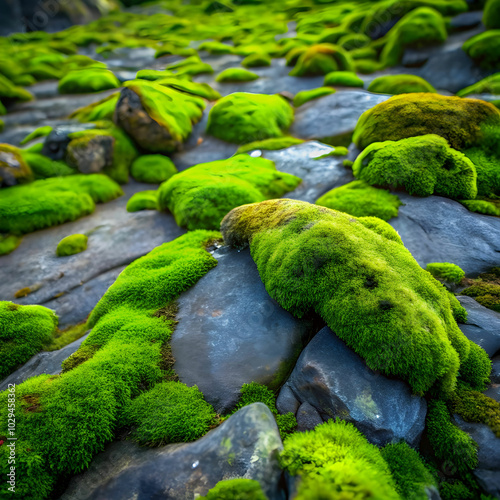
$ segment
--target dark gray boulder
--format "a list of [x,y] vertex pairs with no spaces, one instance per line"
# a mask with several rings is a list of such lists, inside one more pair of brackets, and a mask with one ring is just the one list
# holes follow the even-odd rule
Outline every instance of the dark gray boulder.
[[209,403],[221,414],[232,408],[239,398],[239,393],[242,385],[253,381],[278,388],[288,374],[308,336],[315,332],[313,321],[296,319],[269,296],[261,280],[254,262],[248,250],[239,251],[228,247],[222,247],[213,254],[219,263],[178,299],[179,310],[177,316],[178,324],[171,340],[172,352],[176,361],[174,367],[181,381],[190,386],[197,385]]
[[301,403],[307,402],[317,410],[323,419],[338,418],[352,422],[365,435],[369,441],[380,446],[392,442],[404,439],[412,446],[417,446],[424,428],[427,404],[424,399],[411,394],[410,387],[403,381],[390,379],[369,369],[361,358],[341,341],[329,328],[325,327],[314,337],[301,354],[287,383],[294,394]]
[[7,36],[12,33],[25,31],[25,27],[22,18],[21,0],[3,0],[0,4],[0,36]]
[[73,133],[81,131],[95,128],[95,124],[86,124],[74,123],[54,128],[45,139],[41,153],[53,160],[61,161],[66,159],[68,146],[71,141],[69,136]]
[[500,384],[500,355],[496,356],[492,359],[492,369],[490,378],[492,383],[499,384]]
[[300,406],[296,413],[297,427],[297,431],[305,431],[314,429],[319,424],[324,423],[318,411],[312,405],[307,402],[303,402]]

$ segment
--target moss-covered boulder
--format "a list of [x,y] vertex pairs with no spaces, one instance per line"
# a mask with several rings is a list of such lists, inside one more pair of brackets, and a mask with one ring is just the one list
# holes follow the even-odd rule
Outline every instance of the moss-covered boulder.
[[220,83],[240,82],[253,81],[259,78],[257,74],[243,68],[227,68],[217,75],[216,81]]
[[357,76],[355,72],[349,71],[334,71],[329,73],[325,76],[324,85],[329,86],[355,87],[363,88],[364,84],[363,80]]
[[146,183],[159,184],[167,180],[175,174],[177,173],[177,169],[170,158],[162,155],[144,155],[137,158],[132,164],[130,171],[135,180]]
[[87,249],[88,237],[84,234],[74,234],[68,236],[64,238],[58,243],[56,251],[56,255],[59,257],[70,256],[81,252]]
[[425,269],[429,272],[437,279],[454,283],[459,284],[465,276],[465,272],[458,266],[452,263],[442,262],[428,263]]
[[396,75],[387,75],[375,78],[369,85],[367,90],[374,93],[391,94],[393,95],[411,93],[427,93],[425,92],[435,93],[436,89],[423,78],[409,74],[398,74]]
[[234,208],[222,221],[221,228],[226,243],[239,248],[249,245],[251,253],[267,291],[283,307],[299,318],[314,309],[344,342],[364,359],[370,368],[407,381],[416,393],[438,390],[447,393],[454,389],[458,374],[475,387],[484,387],[490,369],[488,357],[484,351],[471,348],[472,344],[462,333],[455,320],[455,315],[464,316],[464,310],[452,295],[415,261],[391,226],[377,218],[358,218],[322,207],[294,200],[279,199]]
[[208,119],[207,132],[212,135],[225,141],[240,144],[282,136],[284,131],[289,128],[293,120],[293,110],[286,100],[278,95],[255,94],[239,92],[228,95],[219,100],[210,111]]
[[500,313],[500,267],[495,267],[489,272],[480,274],[477,279],[471,280],[470,279],[469,286],[460,293],[474,298],[480,304],[495,311]]
[[189,95],[196,96],[212,101],[220,99],[221,98],[221,94],[205,83],[194,82],[185,78],[171,77],[167,77],[156,81],[160,85],[165,86]]
[[484,7],[483,18],[483,23],[487,29],[500,29],[500,0],[487,0]]
[[32,181],[34,177],[31,169],[23,157],[19,148],[6,144],[0,144],[0,186],[13,186],[17,184],[24,183]]
[[271,198],[277,198],[294,189],[301,181],[298,177],[277,171],[273,162],[262,158],[254,158],[247,155],[237,155],[225,160],[206,163],[195,166],[176,175],[159,187],[159,205],[161,209],[168,209],[173,213],[178,224],[191,230],[203,228],[208,229],[218,228],[223,217],[232,209],[242,204],[260,201]]
[[271,66],[271,60],[270,56],[264,53],[252,53],[247,56],[243,59],[241,63],[245,68],[262,67]]
[[155,190],[146,190],[133,194],[132,197],[128,200],[126,208],[128,212],[135,212],[143,210],[158,210],[158,192]]
[[22,101],[29,101],[33,98],[32,94],[28,91],[22,88],[17,86],[11,81],[7,78],[4,75],[0,74],[0,98],[6,105],[10,102]]
[[478,100],[458,98],[426,93],[416,93],[395,96],[375,106],[364,113],[359,119],[352,139],[358,147],[363,148],[374,142],[379,142],[389,140],[393,141],[414,136],[429,134],[436,134],[445,138],[452,148],[460,150],[472,145],[480,143],[483,135],[480,126],[488,122],[500,126],[500,111],[491,104]]
[[348,53],[341,47],[336,45],[324,43],[315,45],[302,49],[298,49],[297,53],[298,57],[294,68],[289,74],[292,76],[310,76],[325,75],[334,71],[354,71],[354,66],[352,60]]
[[308,102],[312,100],[332,94],[336,92],[335,89],[328,87],[319,87],[315,89],[301,91],[296,94],[293,100],[293,104],[295,107],[299,107]]
[[457,92],[457,96],[464,97],[473,94],[487,94],[500,95],[500,72],[490,76],[483,79],[476,83]]
[[120,87],[120,82],[112,72],[106,69],[96,68],[84,68],[86,69],[74,70],[69,72],[60,80],[58,88],[60,93],[65,94],[73,94],[97,92]]
[[119,97],[119,93],[115,93],[101,100],[78,109],[73,112],[70,117],[84,123],[102,120],[113,120],[115,110]]
[[479,34],[472,37],[463,44],[463,50],[478,64],[485,69],[498,69],[500,62],[500,29],[494,29]]

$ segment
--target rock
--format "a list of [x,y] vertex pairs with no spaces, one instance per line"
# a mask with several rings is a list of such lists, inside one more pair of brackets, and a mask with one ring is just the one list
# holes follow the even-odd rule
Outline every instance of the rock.
[[289,412],[296,413],[300,405],[300,403],[296,398],[291,389],[289,385],[285,383],[282,387],[280,391],[276,401],[276,405],[277,409],[280,414],[284,414]]
[[301,432],[314,429],[319,424],[323,423],[323,421],[317,410],[311,405],[307,402],[303,402],[300,406],[296,414],[297,424],[297,430]]
[[48,352],[44,351],[38,353],[17,370],[0,382],[0,392],[8,388],[8,384],[20,384],[29,378],[44,374],[53,375],[61,373],[61,366],[62,362],[75,352],[80,346],[88,334],[58,350]]
[[488,388],[484,393],[487,396],[493,399],[498,402],[500,402],[500,384],[491,384]]
[[248,250],[240,251],[222,246],[212,254],[218,261],[218,266],[211,270],[190,289],[178,298],[178,324],[171,340],[172,352],[176,361],[174,367],[181,381],[190,386],[196,384],[219,414],[231,410],[239,398],[239,391],[244,383],[256,382],[276,387],[280,385],[298,356],[307,336],[312,333],[313,325],[311,321],[296,319],[269,297],[260,278],[255,264]]
[[417,446],[425,426],[426,404],[424,399],[412,395],[409,386],[402,381],[389,379],[369,369],[361,358],[344,344],[329,328],[325,327],[315,336],[301,354],[287,383],[300,402],[307,402],[315,408],[324,420],[337,417],[352,422],[367,438],[370,442],[380,446],[403,439],[412,446]]
[[21,4],[19,0],[4,0],[0,5],[0,36],[7,36],[12,33],[26,32],[25,27],[22,21],[22,15]]
[[26,182],[33,180],[31,170],[19,153],[19,151],[7,144],[0,144],[0,187],[4,186],[8,187],[13,186],[19,183]]
[[481,24],[483,12],[481,11],[471,11],[462,13],[450,19],[450,28],[457,31],[462,31],[472,29],[477,27]]
[[500,314],[483,306],[471,297],[465,296],[459,296],[457,297],[461,304],[468,311],[467,323],[458,325],[467,338],[479,345],[485,350],[491,358],[500,350]]
[[492,369],[490,378],[492,383],[499,384],[500,384],[500,355],[496,356],[492,359]]
[[113,137],[105,135],[101,135],[92,138],[84,144],[79,143],[74,146],[68,146],[68,163],[82,173],[88,174],[91,173],[98,173],[106,167],[110,167],[113,163],[114,145],[115,141]]
[[79,124],[70,124],[54,128],[46,138],[44,142],[43,148],[41,153],[53,160],[62,161],[66,159],[67,150],[68,146],[71,141],[69,137],[70,134],[81,131],[95,128],[94,124]]
[[184,445],[171,445],[160,448],[141,448],[129,442],[114,443],[94,459],[87,471],[73,478],[66,492],[61,496],[61,500],[79,499],[108,500],[123,500],[141,498],[170,498],[178,500],[191,500],[199,495],[204,495],[221,480],[243,477],[258,480],[263,490],[270,500],[282,498],[279,484],[282,472],[279,466],[277,454],[282,450],[281,439],[273,416],[263,403],[255,403],[240,410],[217,428],[195,442]]
[[389,222],[393,228],[397,230],[402,239],[404,244],[410,251],[419,264],[423,267],[432,262],[451,262],[462,268],[467,275],[476,275],[498,265],[498,252],[500,252],[500,218],[470,212],[458,202],[449,199],[436,196],[431,196],[424,198],[413,197],[404,193],[396,192],[404,206],[399,207],[399,216]]

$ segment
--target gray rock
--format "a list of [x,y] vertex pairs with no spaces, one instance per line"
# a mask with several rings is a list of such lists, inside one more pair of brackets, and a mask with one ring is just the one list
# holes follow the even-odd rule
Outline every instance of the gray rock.
[[423,198],[413,197],[404,193],[398,192],[398,196],[405,205],[399,208],[399,216],[389,222],[398,232],[406,246],[420,265],[424,268],[428,263],[437,262],[451,262],[461,267],[467,275],[476,275],[498,265],[498,257],[500,250],[500,218],[470,212],[458,202],[445,198],[434,196]]
[[496,384],[500,384],[500,355],[496,356],[492,359],[492,369],[490,379],[491,377],[491,382]]
[[301,403],[298,401],[287,383],[285,383],[282,387],[277,398],[276,403],[276,408],[280,414],[285,414],[289,412],[296,413]]
[[53,375],[61,373],[61,363],[65,360],[77,350],[88,334],[58,350],[47,352],[43,351],[35,355],[20,368],[0,382],[0,392],[6,389],[9,384],[20,384],[29,378],[44,374]]
[[500,475],[498,471],[493,471],[477,468],[479,469],[475,469],[473,473],[477,481],[482,489],[495,498],[500,499]]
[[306,401],[307,402],[302,403],[297,411],[296,417],[297,421],[297,430],[302,432],[314,429],[319,424],[324,423],[320,415],[316,409],[310,404]]
[[302,353],[288,381],[291,389],[299,401],[309,403],[316,408],[324,420],[337,417],[352,422],[366,436],[369,441],[380,446],[403,439],[413,446],[417,446],[425,425],[426,403],[424,399],[412,395],[409,386],[403,381],[389,379],[369,369],[361,358],[344,344],[329,328],[325,326],[311,341]]
[[481,11],[473,11],[471,12],[465,12],[458,15],[454,17],[450,20],[450,28],[457,31],[467,30],[472,29],[477,27],[481,24],[483,12]]
[[488,388],[484,393],[487,396],[491,398],[500,403],[500,384],[491,384]]
[[0,187],[8,187],[16,185],[16,184],[33,180],[31,170],[24,162],[19,154],[8,150],[0,146]]
[[102,171],[105,167],[111,167],[113,163],[114,149],[115,140],[112,136],[106,135],[102,135],[93,137],[84,143],[77,142],[68,144],[66,159],[69,165],[75,168],[80,172],[85,174],[98,173]]
[[312,333],[313,323],[306,320],[298,320],[272,300],[266,291],[248,249],[240,252],[228,247],[222,247],[213,254],[219,263],[178,299],[179,310],[177,316],[179,322],[171,340],[172,352],[176,361],[174,367],[181,381],[190,386],[196,384],[204,394],[206,400],[221,414],[231,409],[238,400],[241,386],[252,381],[278,387],[287,375],[287,367],[293,365],[308,335]]
[[25,32],[25,27],[22,21],[22,13],[20,0],[4,0],[0,5],[0,36],[7,36],[13,33]]
[[155,449],[144,449],[130,443],[115,443],[94,459],[88,471],[73,478],[66,492],[61,496],[61,500],[116,500],[166,498],[191,500],[199,495],[204,495],[221,480],[237,478],[257,479],[270,500],[284,498],[278,484],[282,475],[277,456],[282,449],[281,439],[273,416],[263,403],[255,403],[240,410],[217,428],[195,442],[181,446],[173,445]]
[[482,347],[491,358],[500,350],[500,314],[485,307],[480,304],[471,297],[465,296],[459,296],[457,297],[461,304],[468,311],[467,323],[458,325],[468,339],[474,342]]
[[41,153],[51,159],[60,161],[66,159],[68,146],[71,141],[70,134],[81,131],[95,128],[95,124],[86,124],[74,123],[54,128],[45,139]]

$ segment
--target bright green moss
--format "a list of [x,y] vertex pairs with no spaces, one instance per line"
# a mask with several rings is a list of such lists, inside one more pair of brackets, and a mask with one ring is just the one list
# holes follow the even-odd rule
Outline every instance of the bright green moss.
[[250,479],[240,478],[242,479],[234,479],[219,481],[216,486],[209,490],[206,495],[198,497],[198,500],[267,500],[266,494],[264,494],[258,481]]
[[191,78],[197,75],[204,74],[213,74],[214,71],[211,65],[200,61],[200,62],[190,64],[184,66],[180,68],[175,72],[175,76],[181,78]]
[[394,188],[403,187],[409,194],[419,196],[440,195],[455,199],[474,199],[477,193],[477,174],[473,163],[463,154],[449,147],[445,139],[437,135],[425,135],[394,141],[388,141],[370,144],[358,157],[353,166],[353,172],[356,177],[365,181],[371,185],[379,185]]
[[79,70],[73,70],[69,72],[60,80],[58,89],[61,94],[74,94],[96,92],[117,88],[121,86],[120,82],[112,72],[106,69],[96,68],[87,68]]
[[162,155],[144,155],[138,157],[132,164],[130,171],[135,180],[146,183],[159,184],[167,180],[178,172],[171,159]]
[[22,157],[33,173],[35,180],[53,177],[71,175],[76,173],[74,169],[70,167],[65,163],[60,161],[53,161],[49,158],[43,155],[26,150],[19,150]]
[[293,104],[295,107],[299,107],[308,102],[312,100],[332,94],[336,92],[334,89],[327,87],[321,87],[313,89],[298,92],[295,96],[293,100]]
[[494,203],[490,201],[484,200],[479,200],[459,200],[461,204],[465,206],[469,211],[486,215],[500,216],[500,208]]
[[382,69],[382,64],[375,60],[370,56],[370,58],[366,58],[364,57],[358,58],[354,61],[355,71],[362,74],[371,74]]
[[331,86],[352,87],[356,87],[363,88],[364,83],[354,72],[350,71],[336,71],[326,74],[324,81],[324,85]]
[[[454,389],[459,367],[461,376],[480,388],[488,374],[485,368],[467,369],[468,365],[478,366],[477,353],[469,360],[473,345],[458,328],[454,316],[465,313],[457,300],[426,271],[421,268],[403,245],[397,233],[383,220],[369,217],[356,219],[347,214],[299,201],[280,199],[235,208],[224,218],[221,227],[226,243],[239,248],[249,244],[251,253],[267,291],[284,308],[299,318],[314,309],[333,331],[364,359],[370,368],[407,381],[415,393],[424,393],[433,388],[448,392]],[[478,356],[488,359],[483,350]]]
[[436,92],[435,88],[422,78],[411,74],[398,74],[396,75],[388,75],[375,78],[370,84],[367,90],[375,93],[390,94],[394,95],[398,94],[415,93],[423,93],[427,92],[434,93]]
[[234,53],[234,47],[224,43],[215,41],[209,41],[201,43],[198,49],[200,51],[206,51],[211,54],[223,55],[224,54],[230,54]]
[[462,97],[467,96],[471,94],[489,94],[496,95],[500,94],[500,73],[496,73],[496,74],[489,76],[478,82],[457,92],[457,96]]
[[[331,157],[344,156],[348,155],[348,148],[344,146],[335,146],[337,147],[332,147],[332,149],[328,152],[319,156],[313,158],[314,160],[318,160]],[[352,167],[353,162],[350,162],[352,163],[348,165],[344,164],[349,160],[344,160],[343,162],[344,166],[347,166]]]
[[487,29],[500,29],[500,0],[487,0],[484,8],[483,17],[483,23]]
[[287,148],[296,145],[301,144],[305,141],[291,136],[285,136],[283,137],[264,139],[265,140],[251,142],[240,146],[236,152],[236,154],[240,154],[249,152],[255,150],[278,150]]
[[344,49],[336,45],[324,43],[315,45],[301,50],[302,52],[298,58],[294,68],[289,74],[292,76],[308,76],[325,75],[334,71],[353,71],[354,67],[350,56]]
[[93,212],[96,203],[109,201],[123,194],[121,188],[107,176],[100,174],[77,175],[40,180],[27,184],[0,190],[0,232],[11,233],[19,235],[73,220]]
[[59,330],[55,333],[51,343],[44,346],[44,351],[51,351],[58,350],[75,341],[82,337],[88,330],[86,322],[84,322],[79,324],[70,326],[62,330]]
[[164,78],[170,77],[174,74],[168,70],[157,70],[145,69],[137,72],[136,79],[141,79],[145,80],[154,81]]
[[497,69],[500,62],[500,29],[494,29],[479,34],[472,37],[463,44],[463,49],[467,54],[471,58],[482,67],[486,69]]
[[481,142],[483,134],[480,127],[487,122],[500,126],[500,114],[499,110],[487,102],[472,99],[465,99],[426,93],[413,93],[395,96],[375,106],[361,115],[354,132],[353,139],[357,146],[363,149],[372,143],[390,140],[395,141],[405,138],[428,134],[436,134],[445,138],[452,148],[461,150]]
[[317,498],[333,499],[338,498],[371,498],[375,500],[399,500],[388,467],[377,447],[369,443],[363,435],[350,423],[333,419],[317,426],[314,430],[293,434],[285,439],[281,460],[283,466],[293,475],[299,474],[302,479],[299,485],[296,498],[302,500]]
[[86,68],[97,68],[106,69],[106,64],[102,62],[97,61],[87,56],[79,54],[74,54],[66,58],[63,66],[63,70],[65,74],[71,71],[78,70]]
[[10,186],[17,184],[32,182],[34,176],[20,149],[14,146],[7,144],[0,144],[0,186],[3,184]]
[[265,67],[271,65],[271,59],[268,54],[262,53],[252,53],[247,56],[243,59],[241,63],[243,67],[247,68],[260,67]]
[[396,484],[396,489],[402,499],[410,498],[416,500],[428,500],[428,489],[432,487],[437,488],[437,483],[430,471],[426,467],[421,457],[418,452],[414,450],[404,442],[399,443],[389,444],[381,449],[382,456],[388,465],[392,476]]
[[207,132],[220,139],[230,142],[241,144],[272,138],[281,137],[290,126],[293,120],[293,110],[286,100],[278,95],[253,94],[239,92],[228,95],[219,100],[210,111],[207,126]]
[[481,273],[476,280],[471,280],[471,285],[460,293],[472,297],[483,306],[491,309],[497,312],[500,312],[500,267],[495,267],[488,273]]
[[68,236],[64,238],[58,243],[56,251],[56,255],[59,257],[70,256],[79,253],[87,249],[88,237],[84,234],[74,234]]
[[465,276],[465,272],[458,266],[452,263],[443,262],[445,263],[430,263],[426,265],[426,270],[430,272],[435,278],[456,283],[460,283]]
[[225,160],[210,162],[197,165],[174,176],[169,180],[161,185],[159,189],[159,205],[162,210],[168,209],[173,213],[178,225],[190,229],[217,229],[224,215],[237,206],[271,198],[277,198],[294,189],[300,183],[300,179],[292,175],[277,171],[273,162],[262,158],[254,158],[247,155],[238,155]]
[[367,46],[371,43],[371,39],[367,36],[361,33],[350,33],[343,36],[338,40],[337,44],[345,50],[350,51],[357,49],[363,48]]
[[149,190],[136,193],[128,200],[126,208],[128,212],[134,212],[144,210],[154,210],[158,209],[158,194],[156,190]]
[[35,354],[43,348],[44,344],[49,343],[52,339],[53,333],[57,330],[58,319],[53,311],[42,306],[34,305],[24,306],[0,300],[0,356],[2,360],[0,367],[0,379],[4,378],[12,372],[21,364],[27,361]]
[[334,189],[328,192],[316,201],[317,205],[323,206],[359,217],[371,216],[378,217],[386,221],[398,215],[398,207],[402,204],[398,197],[385,190],[376,188],[369,185],[363,181],[354,181]]
[[18,247],[21,241],[20,237],[13,235],[0,235],[0,256],[5,255],[10,253]]
[[100,120],[107,120],[112,121],[114,113],[119,98],[119,94],[115,93],[95,103],[90,104],[74,111],[70,116],[70,118],[74,118],[83,123],[99,121]]
[[[456,480],[452,482],[442,482],[439,487],[439,492],[442,500],[473,500],[477,498],[472,490],[465,485],[462,481]],[[488,497],[485,497],[481,494],[481,500],[492,500]]]
[[24,89],[15,85],[14,83],[0,73],[0,98],[4,103],[20,101],[30,101],[33,97],[31,93]]
[[213,101],[221,98],[221,94],[205,83],[193,82],[189,80],[175,77],[168,77],[158,80],[156,83],[190,95],[201,97],[208,100]]
[[237,82],[254,81],[260,77],[255,73],[242,68],[227,68],[217,75],[216,81],[220,83],[227,82]]
[[19,144],[24,145],[33,140],[38,138],[47,136],[48,135],[52,132],[53,128],[52,126],[43,126],[38,128],[26,136]]

